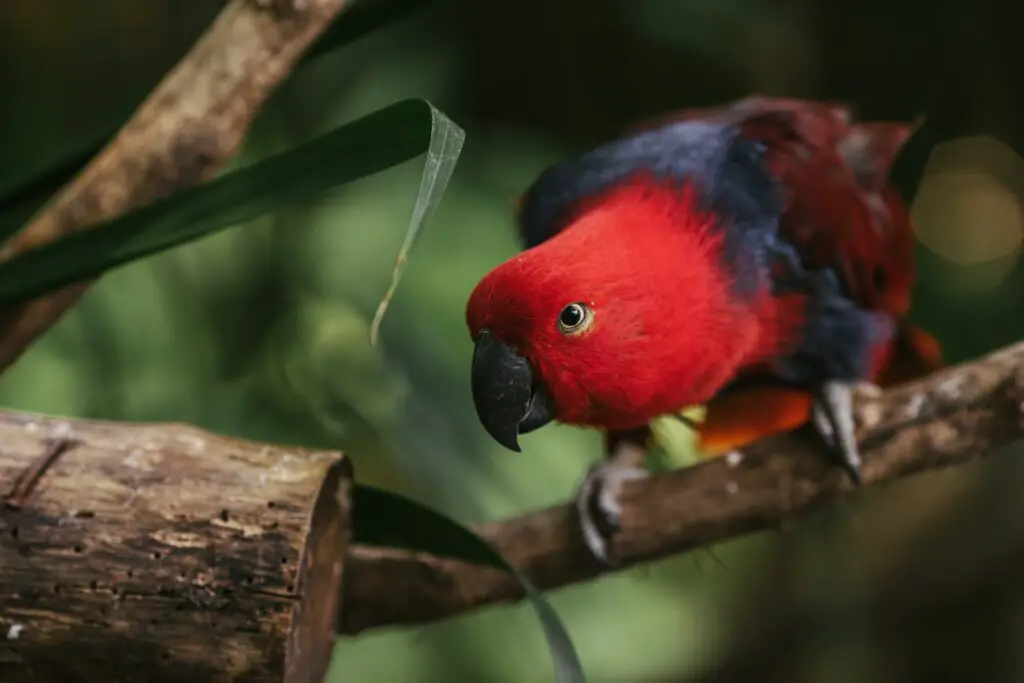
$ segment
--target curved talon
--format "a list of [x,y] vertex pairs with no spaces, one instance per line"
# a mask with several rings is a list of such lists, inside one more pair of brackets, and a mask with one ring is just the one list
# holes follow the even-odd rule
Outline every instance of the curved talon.
[[855,423],[853,407],[854,395],[870,395],[878,391],[877,387],[864,383],[852,383],[837,381],[824,382],[819,391],[813,409],[813,422],[816,429],[825,441],[829,448],[839,459],[840,463],[855,485],[860,485],[862,481],[860,469],[861,460],[855,436]]
[[606,460],[592,467],[581,485],[577,495],[576,503],[583,540],[594,557],[605,565],[613,566],[617,563],[609,554],[609,543],[611,536],[621,528],[621,506],[617,500],[624,482],[649,477],[650,473],[644,468],[620,465]]

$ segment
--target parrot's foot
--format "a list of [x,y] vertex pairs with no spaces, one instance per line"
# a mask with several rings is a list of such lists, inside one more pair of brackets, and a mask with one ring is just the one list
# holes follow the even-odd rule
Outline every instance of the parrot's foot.
[[855,396],[876,397],[882,390],[874,384],[861,382],[857,383],[838,381],[828,381],[819,388],[814,406],[812,419],[814,426],[833,452],[840,460],[842,467],[846,470],[854,484],[858,485],[862,483],[860,470],[861,460],[855,434],[856,427],[853,408]]
[[645,454],[644,447],[630,441],[620,441],[606,459],[591,468],[578,491],[576,501],[581,531],[585,544],[597,560],[610,567],[616,564],[610,555],[608,546],[611,536],[620,529],[621,509],[618,499],[623,483],[648,477],[650,473],[640,465]]

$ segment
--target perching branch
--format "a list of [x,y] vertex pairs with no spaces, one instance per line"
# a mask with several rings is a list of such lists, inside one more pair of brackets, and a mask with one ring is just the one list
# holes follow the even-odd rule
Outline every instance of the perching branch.
[[[289,74],[307,48],[324,31],[348,0],[230,0],[201,38],[175,68],[170,71],[110,143],[21,232],[0,246],[0,260],[5,260],[73,232],[90,227],[145,204],[207,180],[214,176],[234,154],[254,117],[276,86]],[[0,372],[10,367],[23,351],[81,297],[93,282],[81,282],[0,314]]]
[[[10,655],[55,664],[68,660],[61,647],[88,648],[111,666],[133,666],[134,659],[113,656],[124,651],[148,659],[182,646],[212,671],[252,664],[275,672],[288,663],[288,629],[323,643],[334,621],[345,634],[381,626],[433,621],[481,606],[521,598],[517,582],[499,570],[403,551],[356,547],[348,555],[338,597],[347,502],[341,494],[324,496],[321,478],[341,455],[234,440],[174,424],[136,425],[0,413],[0,569],[7,593],[0,625],[14,630],[14,641],[0,647],[0,664]],[[851,491],[848,481],[822,457],[816,445],[795,436],[781,436],[758,443],[739,456],[722,458],[627,485],[623,497],[623,531],[612,543],[624,567],[781,524]],[[976,460],[1024,436],[1024,342],[894,390],[858,406],[866,483],[875,484],[921,471]],[[478,529],[543,589],[579,582],[606,571],[590,558],[579,537],[573,506],[567,504]],[[132,598],[132,619],[158,619],[160,639],[141,622],[128,634],[107,628],[111,605]],[[244,662],[203,636],[221,629],[248,643]],[[333,603],[336,598],[345,606],[340,612],[316,610],[310,622],[304,610]],[[203,622],[212,612],[241,621]],[[172,641],[166,620],[173,619],[179,641]],[[317,524],[318,509],[338,511]],[[333,570],[303,570],[324,561]],[[305,579],[320,584],[302,589]]]
[[[765,440],[738,454],[628,484],[623,493],[622,529],[611,546],[624,567],[760,530],[770,529],[851,492],[852,487],[837,468],[830,468],[813,441],[785,435]],[[918,472],[977,460],[1024,436],[1024,342],[892,390],[875,399],[857,404],[865,485],[879,484]],[[340,630],[350,634],[381,626],[432,621],[488,604],[522,598],[517,582],[501,572],[448,559],[356,546],[347,569],[346,610],[341,616]],[[540,587],[546,589],[584,581],[606,571],[590,558],[578,533],[573,505],[562,505],[501,522],[482,525],[476,529]]]

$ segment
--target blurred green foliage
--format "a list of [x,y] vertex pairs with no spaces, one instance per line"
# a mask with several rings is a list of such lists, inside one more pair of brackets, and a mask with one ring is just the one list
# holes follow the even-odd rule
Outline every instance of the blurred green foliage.
[[[567,499],[600,448],[598,435],[555,425],[523,439],[524,454],[512,457],[490,441],[476,422],[468,391],[469,341],[463,318],[464,299],[481,275],[517,249],[511,218],[515,198],[545,165],[616,133],[630,121],[676,107],[710,103],[755,92],[853,100],[867,117],[910,118],[929,105],[934,142],[966,135],[998,134],[1001,152],[962,152],[938,159],[929,145],[918,158],[923,196],[930,181],[948,180],[938,199],[916,206],[922,270],[914,316],[936,332],[956,360],[1024,336],[1024,270],[1020,257],[1022,179],[1015,25],[1003,5],[904,2],[605,0],[492,4],[450,0],[345,49],[325,55],[286,83],[259,116],[238,164],[278,152],[399,99],[424,96],[468,130],[463,159],[385,319],[379,348],[368,345],[368,320],[387,285],[417,187],[420,161],[352,184],[340,191],[110,273],[3,378],[0,400],[6,407],[86,417],[183,421],[248,438],[345,449],[353,456],[360,481],[399,491],[468,522],[494,519]],[[787,535],[764,534],[715,547],[720,566],[695,553],[560,591],[551,600],[568,625],[592,681],[680,680],[720,661],[761,617],[765,640],[792,605],[822,609],[830,621],[784,651],[799,664],[776,670],[759,665],[760,681],[784,670],[787,680],[932,680],[873,641],[870,613],[832,611],[836,593],[867,593],[865,576],[929,547],[916,542],[920,528],[968,513],[967,494],[992,496],[987,477],[1020,482],[1022,467],[1000,463],[999,468],[939,475],[871,493],[853,509],[833,508]],[[0,81],[4,95],[0,186],[50,162],[126,115],[185,51],[217,11],[215,4],[94,0],[89,9],[50,0],[14,0],[0,7]],[[338,641],[338,680],[377,681],[551,681],[543,637],[526,606],[502,606],[420,629],[383,631]],[[993,661],[983,644],[1010,637],[994,626],[960,635],[960,648]],[[987,538],[1012,505],[1003,497],[975,519],[974,539]],[[1018,211],[995,211],[998,192],[1012,196]],[[861,534],[833,521],[836,515],[857,520]],[[1003,250],[972,248],[988,240]]]

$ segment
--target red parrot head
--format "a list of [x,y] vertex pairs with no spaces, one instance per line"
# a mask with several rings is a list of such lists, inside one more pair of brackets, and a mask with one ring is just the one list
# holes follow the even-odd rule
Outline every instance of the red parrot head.
[[472,394],[481,423],[496,441],[518,452],[517,436],[554,421],[614,430],[642,426],[657,416],[705,401],[727,380],[758,342],[759,324],[751,304],[736,297],[721,257],[724,235],[711,215],[698,209],[693,191],[642,178],[617,185],[581,209],[561,233],[497,266],[480,281],[467,302],[467,324],[476,346],[472,366]]

